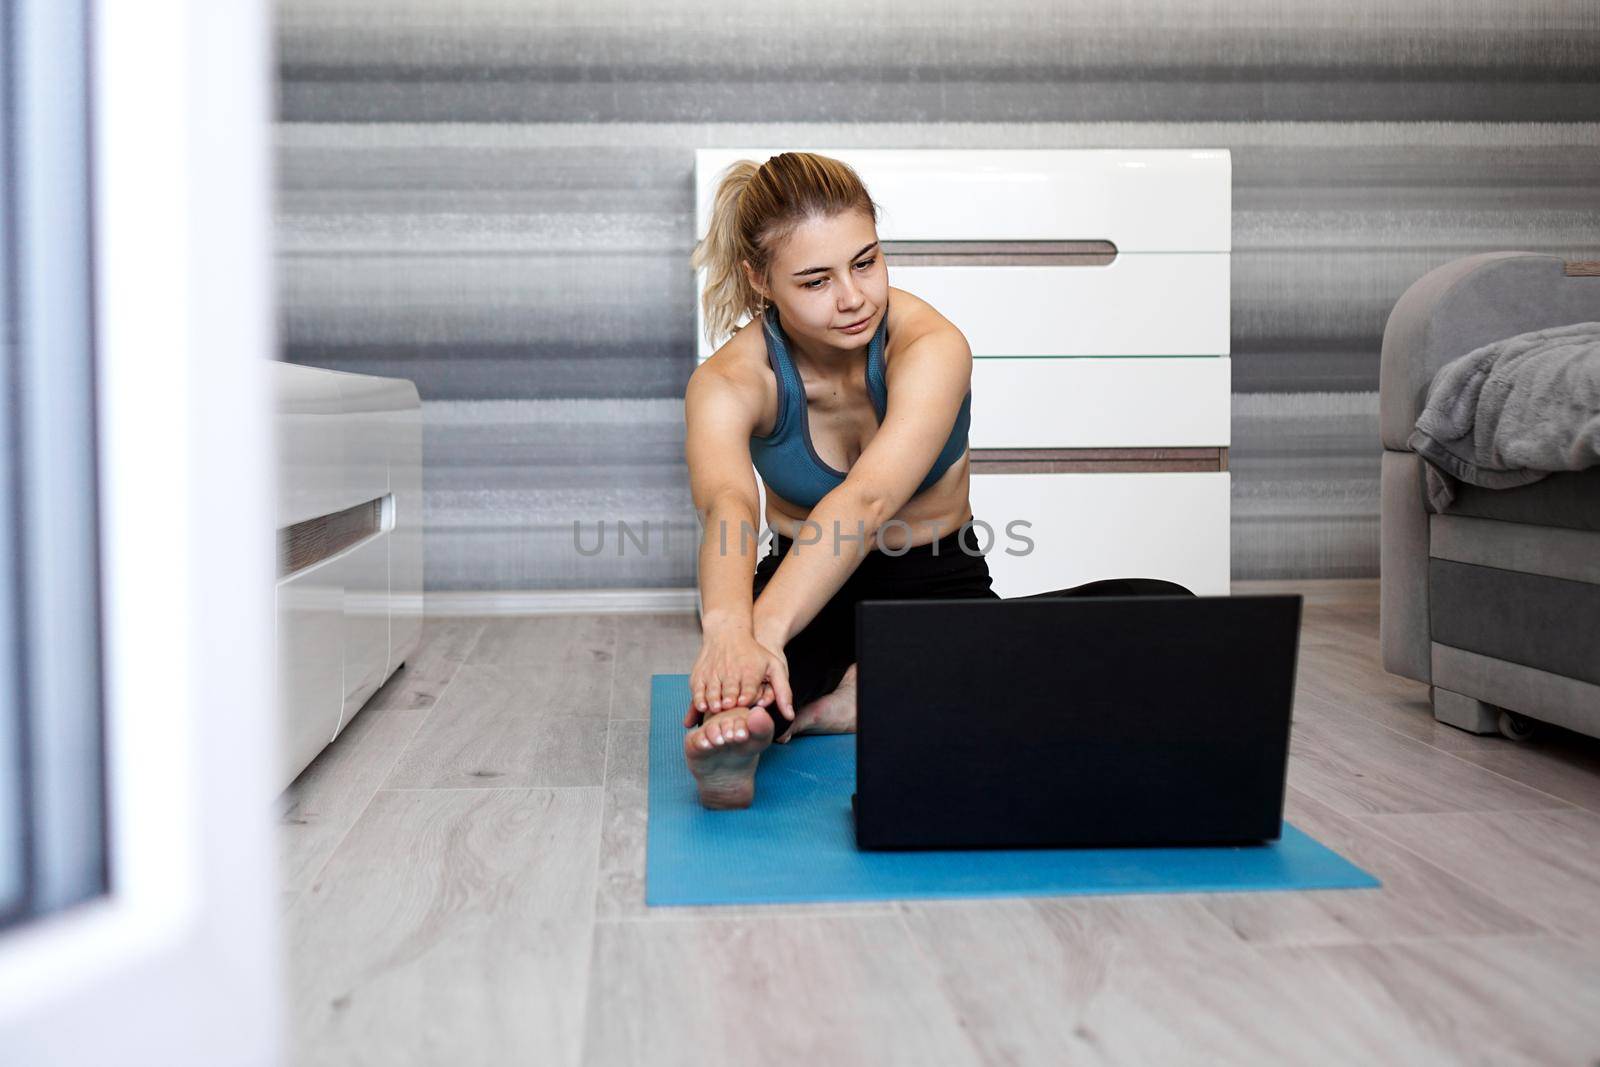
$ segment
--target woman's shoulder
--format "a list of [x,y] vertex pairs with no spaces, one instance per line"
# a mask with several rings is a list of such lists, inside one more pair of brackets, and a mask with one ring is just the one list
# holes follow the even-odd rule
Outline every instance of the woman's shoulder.
[[902,350],[909,344],[930,334],[947,333],[966,341],[959,329],[928,302],[907,291],[891,287],[889,321],[887,327],[887,341],[884,358],[888,362],[894,352]]
[[760,319],[754,319],[740,328],[691,373],[690,382],[699,390],[726,396],[750,408],[760,421],[776,392],[773,377],[767,360]]
[[759,377],[762,369],[768,368],[765,339],[762,328],[762,321],[758,316],[740,327],[697,368],[695,373],[707,372],[711,376],[729,379],[737,383],[747,382]]

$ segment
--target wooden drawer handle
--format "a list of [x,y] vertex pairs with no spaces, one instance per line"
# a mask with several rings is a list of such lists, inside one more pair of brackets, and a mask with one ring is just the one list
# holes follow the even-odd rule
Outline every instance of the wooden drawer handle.
[[1119,254],[1115,244],[1106,240],[1053,241],[1049,240],[967,240],[954,241],[905,240],[881,242],[884,255],[892,257],[896,266],[1103,266],[1113,262]]
[[1228,470],[1228,447],[1155,447],[1151,448],[1044,448],[1022,449],[969,449],[971,474],[1120,472],[1131,473],[1170,471],[1195,472]]
[[376,498],[336,513],[308,519],[277,531],[277,574],[280,579],[305,569],[380,531],[382,527],[383,498]]

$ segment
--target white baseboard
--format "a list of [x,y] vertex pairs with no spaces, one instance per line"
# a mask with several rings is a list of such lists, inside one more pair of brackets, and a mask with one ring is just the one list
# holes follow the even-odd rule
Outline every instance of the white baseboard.
[[[698,590],[692,587],[570,590],[443,591],[425,593],[425,603],[419,606],[414,597],[396,597],[395,609],[408,612],[422,608],[426,616],[503,616],[581,613],[616,614],[643,613],[698,613],[699,606]],[[1376,597],[1377,579],[1310,579],[1302,580],[1233,580],[1232,594],[1298,592],[1305,595],[1307,603],[1337,603],[1353,598]]]
[[425,593],[425,614],[429,617],[519,615],[583,613],[695,613],[698,605],[697,589],[690,587],[680,588],[641,588],[578,590],[442,591]]

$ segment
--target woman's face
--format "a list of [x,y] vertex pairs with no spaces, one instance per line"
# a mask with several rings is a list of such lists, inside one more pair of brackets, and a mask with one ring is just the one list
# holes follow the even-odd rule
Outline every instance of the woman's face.
[[[776,305],[786,332],[835,348],[864,348],[875,334],[888,299],[888,276],[873,220],[857,211],[826,219],[813,219],[801,225],[775,254],[765,283],[757,286]],[[857,332],[844,332],[839,328],[867,319],[867,325]]]

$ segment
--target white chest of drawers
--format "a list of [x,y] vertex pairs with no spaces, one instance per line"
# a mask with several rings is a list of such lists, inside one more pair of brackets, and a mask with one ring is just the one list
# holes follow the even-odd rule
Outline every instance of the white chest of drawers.
[[[1151,577],[1178,582],[1200,595],[1226,595],[1230,577],[1230,343],[1231,159],[1227,150],[1060,150],[816,149],[853,166],[882,210],[878,230],[893,286],[917,294],[963,331],[973,351],[970,500],[997,593],[1010,597],[1117,577]],[[706,233],[717,180],[735,159],[765,160],[784,148],[718,148],[696,151],[697,239]],[[698,359],[711,356],[697,302]]]
[[276,586],[276,650],[280,711],[279,786],[287,786],[351,720],[379,687],[414,652],[420,640],[423,611],[422,436],[420,398],[409,380],[342,372],[278,362],[274,364],[276,438],[278,453],[278,580]]

